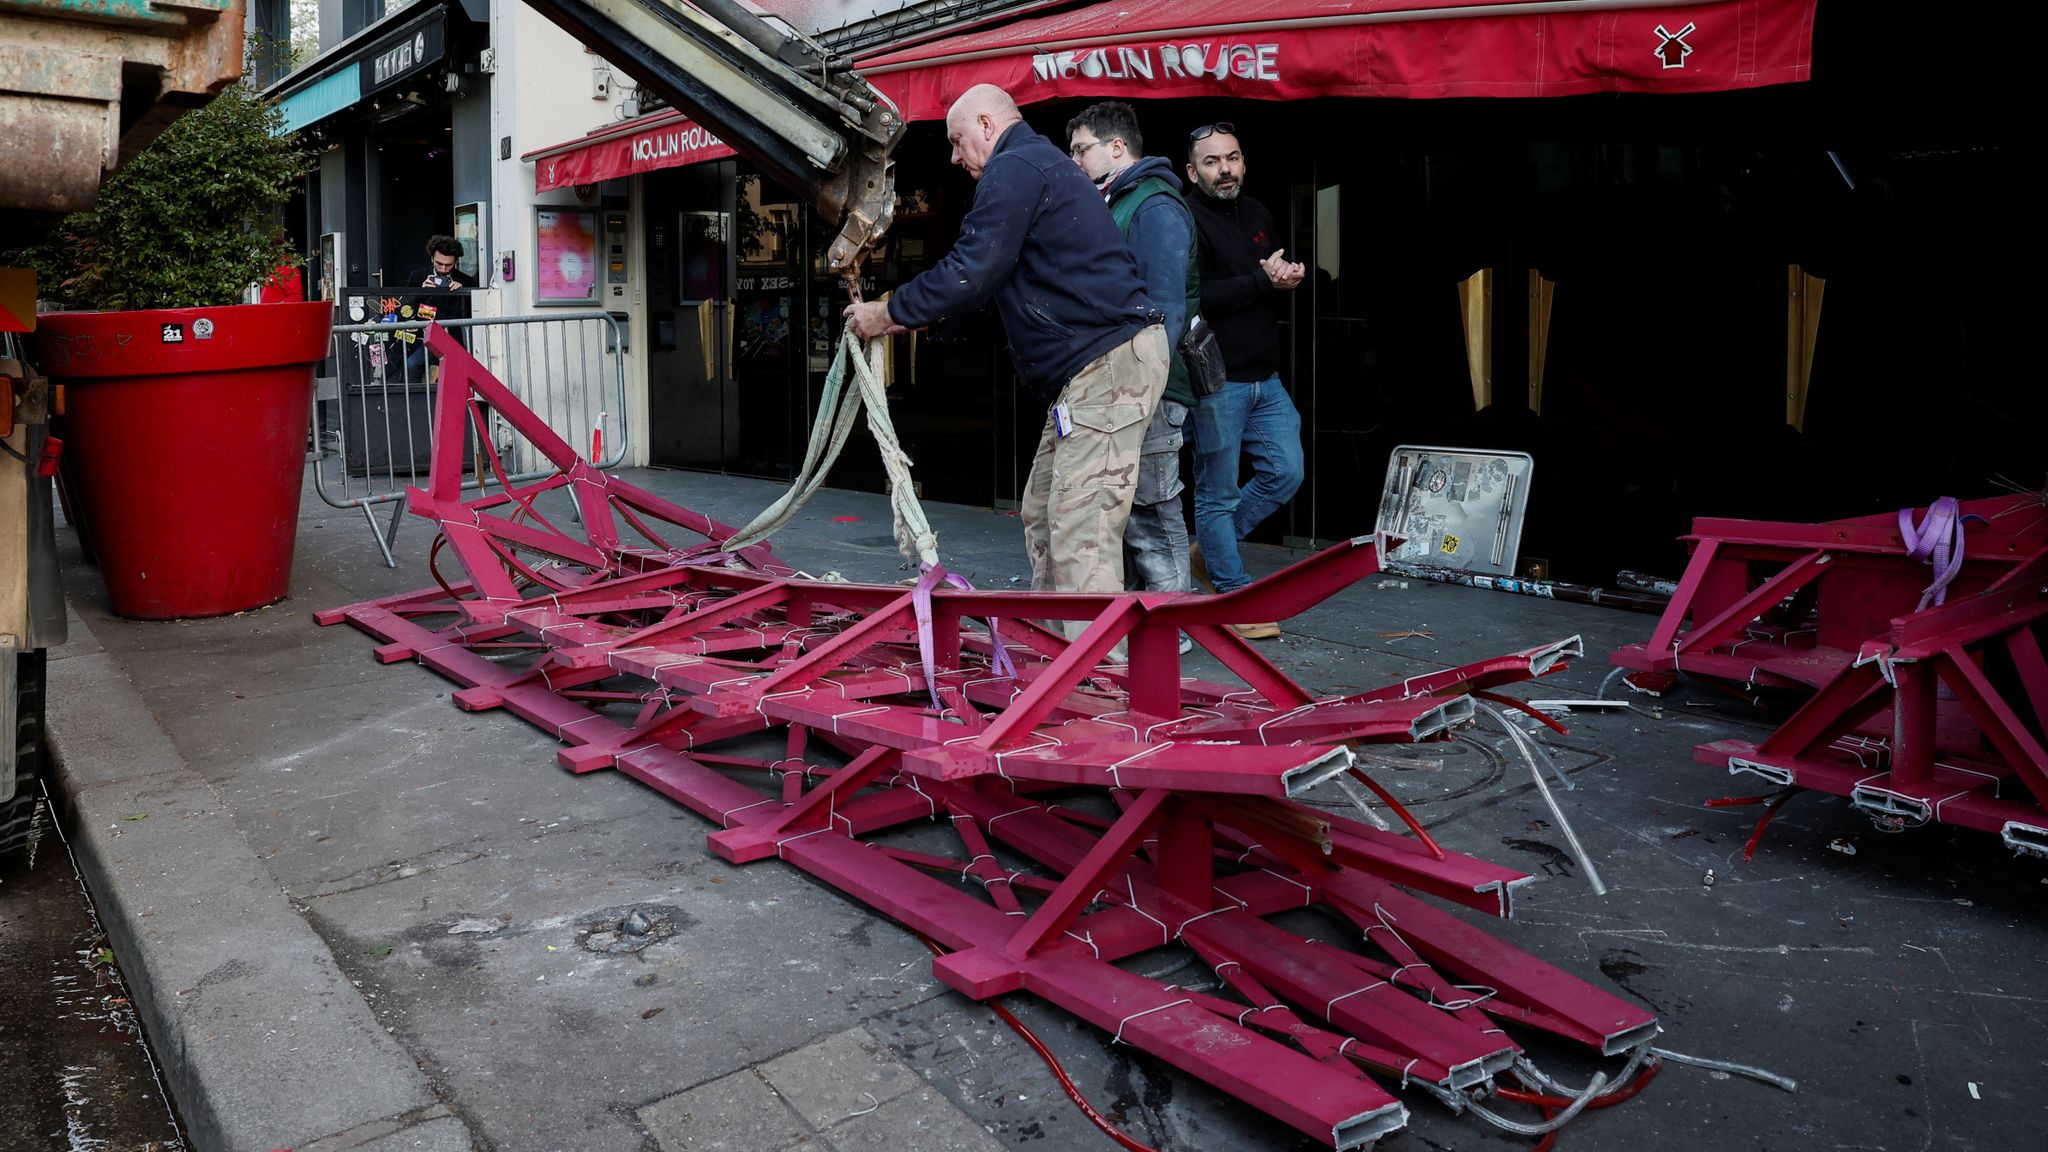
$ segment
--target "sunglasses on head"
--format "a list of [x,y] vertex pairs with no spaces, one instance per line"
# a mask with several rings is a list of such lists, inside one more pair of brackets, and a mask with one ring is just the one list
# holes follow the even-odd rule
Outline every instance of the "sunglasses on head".
[[1190,131],[1188,138],[1191,144],[1216,134],[1236,136],[1234,124],[1226,121],[1214,123],[1196,128]]

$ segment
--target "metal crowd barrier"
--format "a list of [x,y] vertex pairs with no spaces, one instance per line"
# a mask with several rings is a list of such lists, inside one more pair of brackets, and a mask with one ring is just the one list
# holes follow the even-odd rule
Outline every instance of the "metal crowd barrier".
[[[425,483],[431,458],[438,358],[427,351],[421,336],[427,321],[336,324],[329,363],[317,379],[311,435],[315,490],[331,508],[361,510],[388,567],[396,567],[393,549],[407,506],[406,489]],[[617,467],[630,444],[621,325],[609,312],[583,312],[441,321],[528,406],[601,468]],[[554,467],[506,423],[492,418],[487,426],[510,481],[523,483],[553,474]],[[463,454],[476,468],[464,483],[469,489],[496,482],[479,443]],[[375,509],[392,504],[389,523],[379,526]]]

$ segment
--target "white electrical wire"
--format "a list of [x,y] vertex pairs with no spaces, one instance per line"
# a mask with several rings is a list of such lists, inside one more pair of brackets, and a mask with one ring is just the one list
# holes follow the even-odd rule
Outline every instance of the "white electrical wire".
[[1656,1047],[1652,1052],[1661,1058],[1677,1063],[1744,1076],[1772,1085],[1788,1092],[1797,1092],[1797,1080],[1756,1067],[1683,1054]]
[[1585,1092],[1575,1097],[1569,1106],[1543,1122],[1532,1124],[1512,1120],[1492,1111],[1476,1101],[1468,1101],[1468,1108],[1475,1115],[1504,1131],[1526,1136],[1540,1136],[1558,1129],[1574,1117],[1603,1092],[1608,1082],[1605,1073],[1595,1073]]
[[[1514,1071],[1531,1086],[1561,1096],[1576,1097],[1586,1090],[1568,1086],[1546,1073],[1524,1054],[1515,1058]],[[1603,1097],[1619,1092],[1629,1084],[1652,1051],[1650,1044],[1646,1039],[1632,1050],[1629,1060],[1599,1095]]]
[[1596,895],[1606,895],[1607,888],[1564,814],[1545,780],[1531,741],[1506,716],[1500,709],[1486,702],[1474,700],[1475,707],[1493,718],[1506,733],[1529,766],[1534,783],[1567,841],[1591,888]]

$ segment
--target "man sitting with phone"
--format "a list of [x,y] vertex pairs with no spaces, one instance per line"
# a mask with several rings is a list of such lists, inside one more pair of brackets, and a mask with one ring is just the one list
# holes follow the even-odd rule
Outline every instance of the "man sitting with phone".
[[[474,280],[457,267],[464,250],[460,241],[449,235],[434,235],[425,244],[430,266],[411,272],[401,284],[416,284],[431,294],[418,294],[410,301],[417,309],[416,318],[445,320],[466,319],[469,315],[467,301],[453,294],[465,293],[476,286]],[[422,381],[427,376],[427,352],[423,341],[418,340],[415,332],[399,333],[400,340],[410,346],[404,361],[405,380]],[[453,331],[459,341],[465,334],[459,329]]]
[[461,242],[449,235],[434,235],[427,241],[426,250],[430,263],[428,268],[416,271],[407,277],[407,281],[416,283],[421,288],[460,292],[476,287],[474,279],[459,270],[458,264],[464,254]]

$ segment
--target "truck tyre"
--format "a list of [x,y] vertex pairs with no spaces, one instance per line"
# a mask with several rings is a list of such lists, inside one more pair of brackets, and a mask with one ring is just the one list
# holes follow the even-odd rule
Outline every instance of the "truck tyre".
[[0,799],[0,859],[28,849],[48,830],[51,814],[45,810],[44,782],[48,777],[48,757],[45,739],[45,699],[47,652],[40,649],[15,656],[15,675],[6,687],[15,694],[13,732],[0,733],[0,737],[12,741],[15,758],[12,794]]

